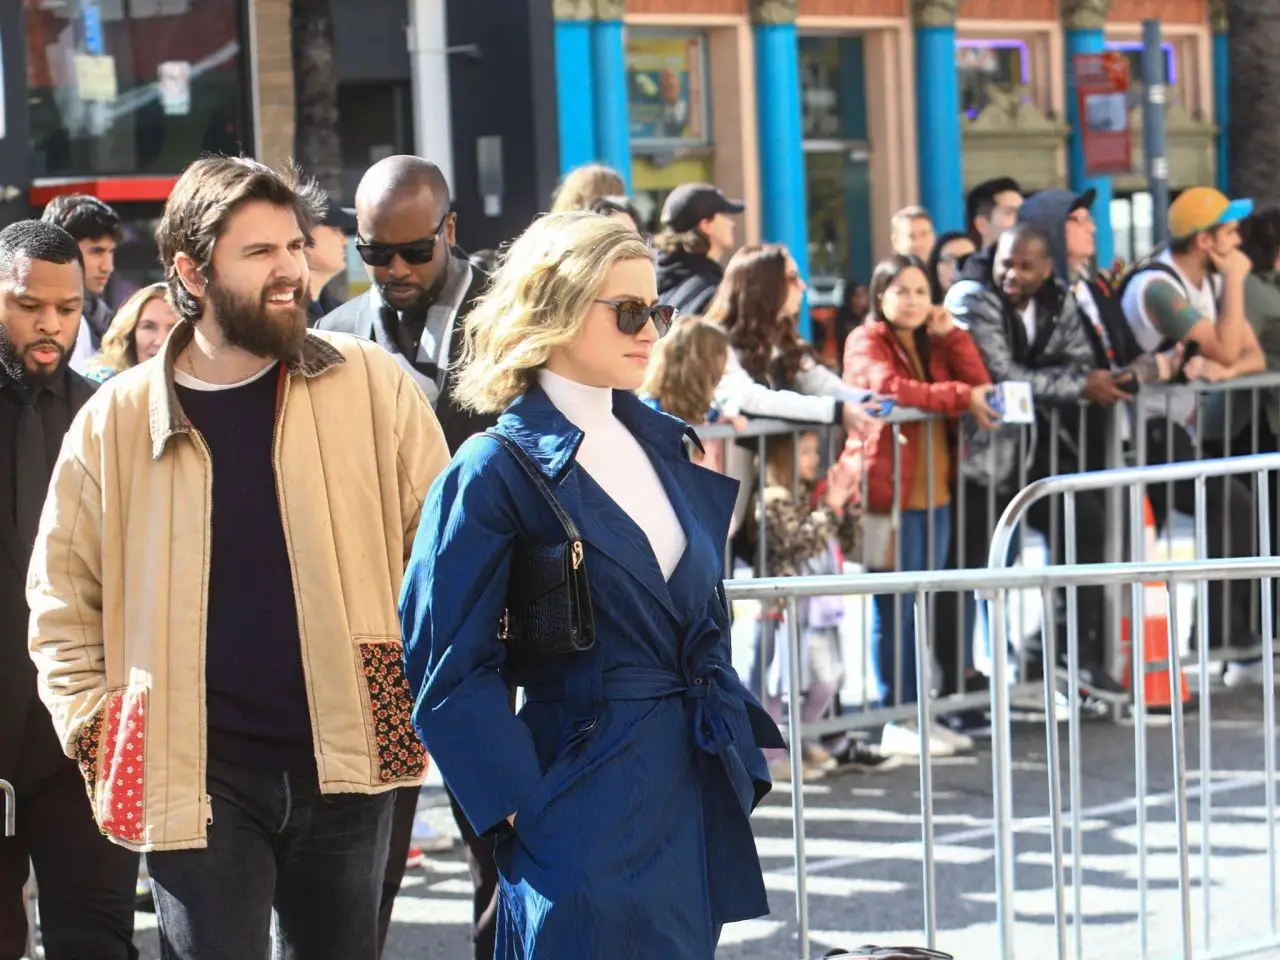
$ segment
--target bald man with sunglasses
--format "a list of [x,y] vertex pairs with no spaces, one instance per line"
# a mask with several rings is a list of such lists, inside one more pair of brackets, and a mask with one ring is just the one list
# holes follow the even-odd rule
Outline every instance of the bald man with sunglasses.
[[[462,354],[464,321],[489,277],[455,244],[456,215],[450,211],[450,188],[437,165],[413,156],[390,156],[371,166],[356,190],[357,249],[373,282],[369,290],[321,318],[316,329],[348,333],[374,341],[392,354],[422,388],[434,407],[451,454],[472,435],[493,426],[497,418],[464,411],[452,400],[450,372]],[[474,887],[473,953],[478,960],[491,958],[495,951],[497,879],[491,840],[477,837],[450,794],[454,817],[464,840]],[[391,910],[405,872],[419,793],[417,787],[397,790],[380,917],[380,938],[385,945]]]
[[383,159],[367,170],[356,192],[357,250],[373,282],[369,290],[321,318],[316,329],[349,333],[374,341],[394,355],[426,393],[435,410],[451,452],[467,439],[492,425],[493,418],[479,417],[459,408],[452,400],[448,373],[461,357],[463,322],[488,279],[455,243],[456,216],[450,209],[450,189],[437,165],[417,157],[400,155]]

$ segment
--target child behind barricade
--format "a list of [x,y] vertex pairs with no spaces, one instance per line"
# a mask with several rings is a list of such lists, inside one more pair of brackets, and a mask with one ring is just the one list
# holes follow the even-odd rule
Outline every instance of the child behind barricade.
[[[848,469],[837,464],[820,487],[818,481],[820,435],[816,430],[798,434],[769,437],[766,448],[766,485],[763,496],[767,572],[768,577],[813,576],[842,573],[844,552],[852,549],[856,523],[850,503],[856,487]],[[801,653],[801,688],[805,693],[801,714],[801,723],[813,723],[829,710],[843,676],[839,632],[844,606],[843,597],[816,597],[797,600]],[[768,681],[764,704],[774,718],[782,721],[782,690],[787,687],[785,634],[779,634],[784,608],[781,603],[763,609],[756,624],[751,689],[758,694]],[[802,745],[805,780],[816,779],[837,766],[837,759],[815,740],[805,740]],[[789,779],[791,767],[781,750],[769,759],[774,780]],[[748,536],[756,537],[761,507],[757,501],[754,523],[749,525]],[[793,481],[798,477],[798,490],[793,492]]]
[[[895,256],[878,264],[871,283],[871,318],[851,335],[846,348],[846,380],[894,399],[901,406],[952,418],[945,422],[903,423],[898,444],[892,425],[880,420],[862,437],[851,437],[844,456],[860,486],[865,471],[867,495],[863,525],[864,562],[872,570],[904,570],[910,572],[944,568],[951,534],[950,488],[956,460],[955,419],[970,412],[982,428],[995,427],[997,419],[987,400],[992,389],[987,371],[968,332],[956,326],[946,310],[932,305],[929,280],[923,265],[912,257]],[[915,600],[911,594],[874,596],[870,653],[881,703],[888,706],[917,702],[916,657],[930,652],[917,650]],[[886,725],[881,747],[885,753],[919,755],[918,729],[910,722]],[[930,754],[945,755],[972,747],[972,739],[935,723],[930,738]],[[957,652],[936,650],[944,672],[942,687],[946,693],[957,690]],[[900,475],[894,479],[896,443]],[[894,645],[900,628],[901,659]],[[900,526],[893,528],[895,502]],[[932,518],[932,556],[930,552],[930,514]],[[966,666],[971,667],[971,654],[966,650]],[[931,451],[932,473],[926,467]]]
[[[670,331],[654,345],[644,383],[638,392],[642,399],[653,408],[680,418],[692,426],[728,422],[740,431],[747,424],[744,417],[724,418],[714,402],[715,389],[723,375],[729,356],[730,340],[724,329],[697,316],[680,317]],[[711,441],[704,444],[707,453],[695,456],[696,462],[717,472],[723,472],[724,441]]]

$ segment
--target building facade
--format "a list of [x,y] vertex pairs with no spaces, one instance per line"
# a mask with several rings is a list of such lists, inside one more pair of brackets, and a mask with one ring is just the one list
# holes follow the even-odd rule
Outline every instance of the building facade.
[[[1218,182],[1224,163],[1225,28],[1218,4],[1205,0],[556,0],[561,163],[563,169],[597,158],[627,173],[644,213],[656,212],[668,190],[686,179],[709,179],[747,200],[746,238],[785,242],[819,285],[835,278],[866,279],[875,260],[888,253],[891,212],[917,202],[932,212],[939,230],[962,229],[966,190],[991,176],[1014,175],[1028,191],[1056,186],[1099,189],[1100,261],[1138,256],[1151,246],[1152,216],[1142,157],[1140,38],[1144,18],[1162,20],[1171,189]],[[1134,144],[1132,173],[1103,179],[1086,177],[1078,139],[1070,67],[1072,54],[1110,50],[1122,51],[1131,61],[1131,87],[1127,102]]]
[[[546,204],[559,172],[598,159],[622,170],[642,212],[654,220],[668,191],[683,181],[707,179],[747,201],[742,239],[784,241],[812,280],[817,301],[841,279],[864,279],[889,248],[888,219],[901,206],[921,202],[943,230],[961,228],[966,189],[991,176],[1013,175],[1028,188],[1097,186],[1101,262],[1141,255],[1151,245],[1152,213],[1143,175],[1139,44],[1142,19],[1157,16],[1163,23],[1171,188],[1221,181],[1225,172],[1226,57],[1223,0],[467,0],[332,1],[347,203],[367,165],[390,153],[415,152],[440,162],[454,183],[464,244],[474,248],[505,241]],[[0,223],[35,214],[57,192],[93,192],[122,210],[134,241],[121,250],[121,270],[142,282],[156,273],[151,234],[163,201],[184,166],[205,152],[248,152],[276,164],[294,152],[294,92],[288,0],[25,0],[0,5],[3,111],[0,115]],[[1085,176],[1076,130],[1070,67],[1072,53],[1117,49],[1132,59],[1133,173],[1098,180]]]

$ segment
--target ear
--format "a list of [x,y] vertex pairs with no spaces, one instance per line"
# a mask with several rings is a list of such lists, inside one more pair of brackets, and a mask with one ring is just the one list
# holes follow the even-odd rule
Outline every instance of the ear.
[[444,235],[450,248],[456,246],[456,228],[457,216],[455,211],[449,214],[444,230]]
[[178,252],[175,256],[174,264],[180,280],[187,292],[194,297],[198,298],[203,296],[206,290],[207,282],[196,262],[190,256],[183,252]]

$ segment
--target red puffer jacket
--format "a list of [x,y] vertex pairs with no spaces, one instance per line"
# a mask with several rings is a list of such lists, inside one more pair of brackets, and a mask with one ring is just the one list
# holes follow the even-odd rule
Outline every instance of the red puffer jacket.
[[[844,362],[844,381],[892,398],[901,406],[955,418],[969,409],[972,387],[992,382],[969,332],[954,325],[946,334],[929,334],[929,380],[919,380],[908,354],[887,322],[870,319],[851,333],[846,343]],[[868,502],[864,508],[875,513],[889,513],[893,504],[893,433],[891,425],[876,419],[864,439],[851,435],[841,460],[857,473],[860,496],[863,469],[867,471]],[[902,424],[901,432],[906,442],[901,448],[901,496],[905,500],[913,485],[918,456],[928,438],[924,423]],[[952,473],[954,477],[954,424],[945,425],[953,444]]]

